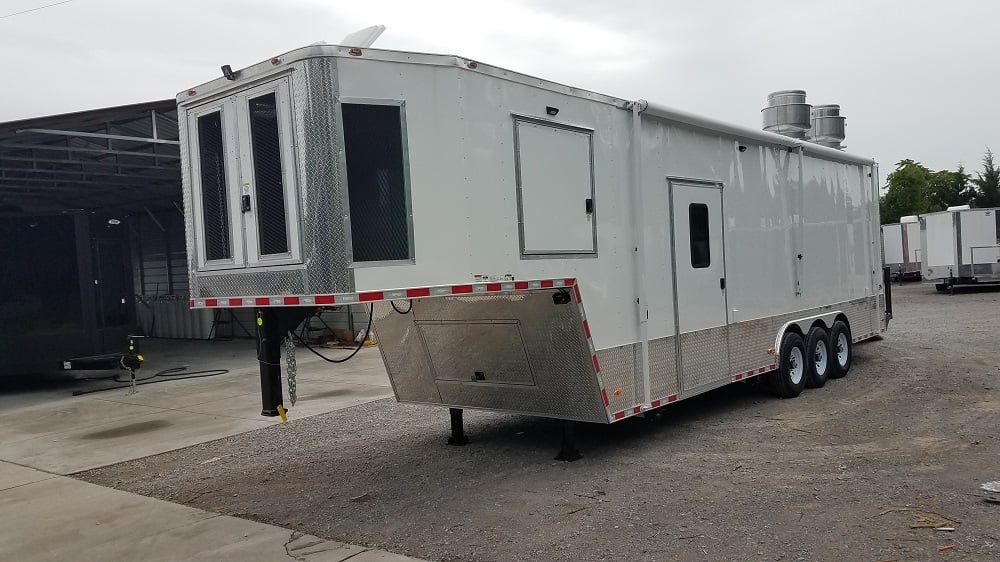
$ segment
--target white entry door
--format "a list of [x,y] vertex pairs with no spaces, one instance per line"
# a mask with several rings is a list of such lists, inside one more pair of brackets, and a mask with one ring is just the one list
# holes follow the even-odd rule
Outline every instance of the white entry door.
[[680,388],[684,391],[715,384],[730,377],[728,337],[728,310],[726,298],[726,277],[723,232],[722,186],[713,182],[700,182],[689,180],[669,180],[672,209],[675,290],[677,311],[676,320],[680,337],[679,356]]

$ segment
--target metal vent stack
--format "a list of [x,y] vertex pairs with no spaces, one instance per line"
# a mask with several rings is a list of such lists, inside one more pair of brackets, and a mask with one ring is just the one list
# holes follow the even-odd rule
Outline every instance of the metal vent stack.
[[811,142],[836,149],[843,149],[842,143],[845,139],[846,118],[840,115],[840,106],[836,104],[827,104],[825,105],[818,105],[812,108],[811,117],[812,125],[806,139]]
[[762,110],[763,130],[798,139],[805,139],[807,132],[811,126],[811,112],[812,106],[806,103],[806,92],[802,90],[780,90],[767,95],[767,106]]

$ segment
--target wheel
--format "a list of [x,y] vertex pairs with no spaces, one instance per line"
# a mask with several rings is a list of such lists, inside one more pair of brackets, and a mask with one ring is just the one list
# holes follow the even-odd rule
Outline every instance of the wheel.
[[835,321],[830,332],[831,368],[829,378],[840,378],[846,376],[851,367],[853,356],[853,346],[850,329],[848,325],[841,321]]
[[805,347],[809,361],[807,361],[806,388],[818,388],[824,386],[830,376],[831,364],[830,341],[826,331],[822,326],[815,326],[807,334]]
[[944,292],[948,290],[948,284],[939,283],[935,285],[936,290],[939,292]]
[[779,368],[770,374],[769,385],[772,393],[783,398],[793,398],[799,395],[805,386],[806,382],[807,363],[806,359],[805,344],[801,336],[792,332],[788,332],[783,336],[779,356]]

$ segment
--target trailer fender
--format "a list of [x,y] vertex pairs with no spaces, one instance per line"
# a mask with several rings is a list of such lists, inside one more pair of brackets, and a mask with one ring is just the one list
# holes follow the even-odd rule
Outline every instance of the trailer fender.
[[775,342],[772,351],[776,358],[776,364],[780,364],[780,358],[778,352],[785,334],[788,330],[794,326],[798,327],[799,331],[803,334],[807,333],[809,328],[819,320],[828,330],[833,323],[838,315],[843,315],[843,312],[839,310],[832,310],[819,314],[792,320],[787,322],[781,326],[776,335]]

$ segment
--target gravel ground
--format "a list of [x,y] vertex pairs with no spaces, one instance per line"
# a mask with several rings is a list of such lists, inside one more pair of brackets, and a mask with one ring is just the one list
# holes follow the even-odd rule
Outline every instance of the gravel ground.
[[[309,534],[435,560],[970,560],[1000,560],[1000,506],[977,497],[979,483],[1000,479],[1000,317],[1000,291],[965,291],[950,297],[918,284],[894,287],[895,318],[886,339],[858,346],[851,374],[792,400],[772,399],[755,386],[735,385],[667,407],[658,419],[632,419],[610,426],[582,426],[578,434],[584,458],[572,464],[552,461],[558,445],[558,425],[550,420],[468,411],[465,422],[473,442],[465,447],[446,447],[447,411],[380,401],[76,475],[85,480],[214,511],[292,528]],[[937,531],[921,525],[948,525],[955,531]]]

